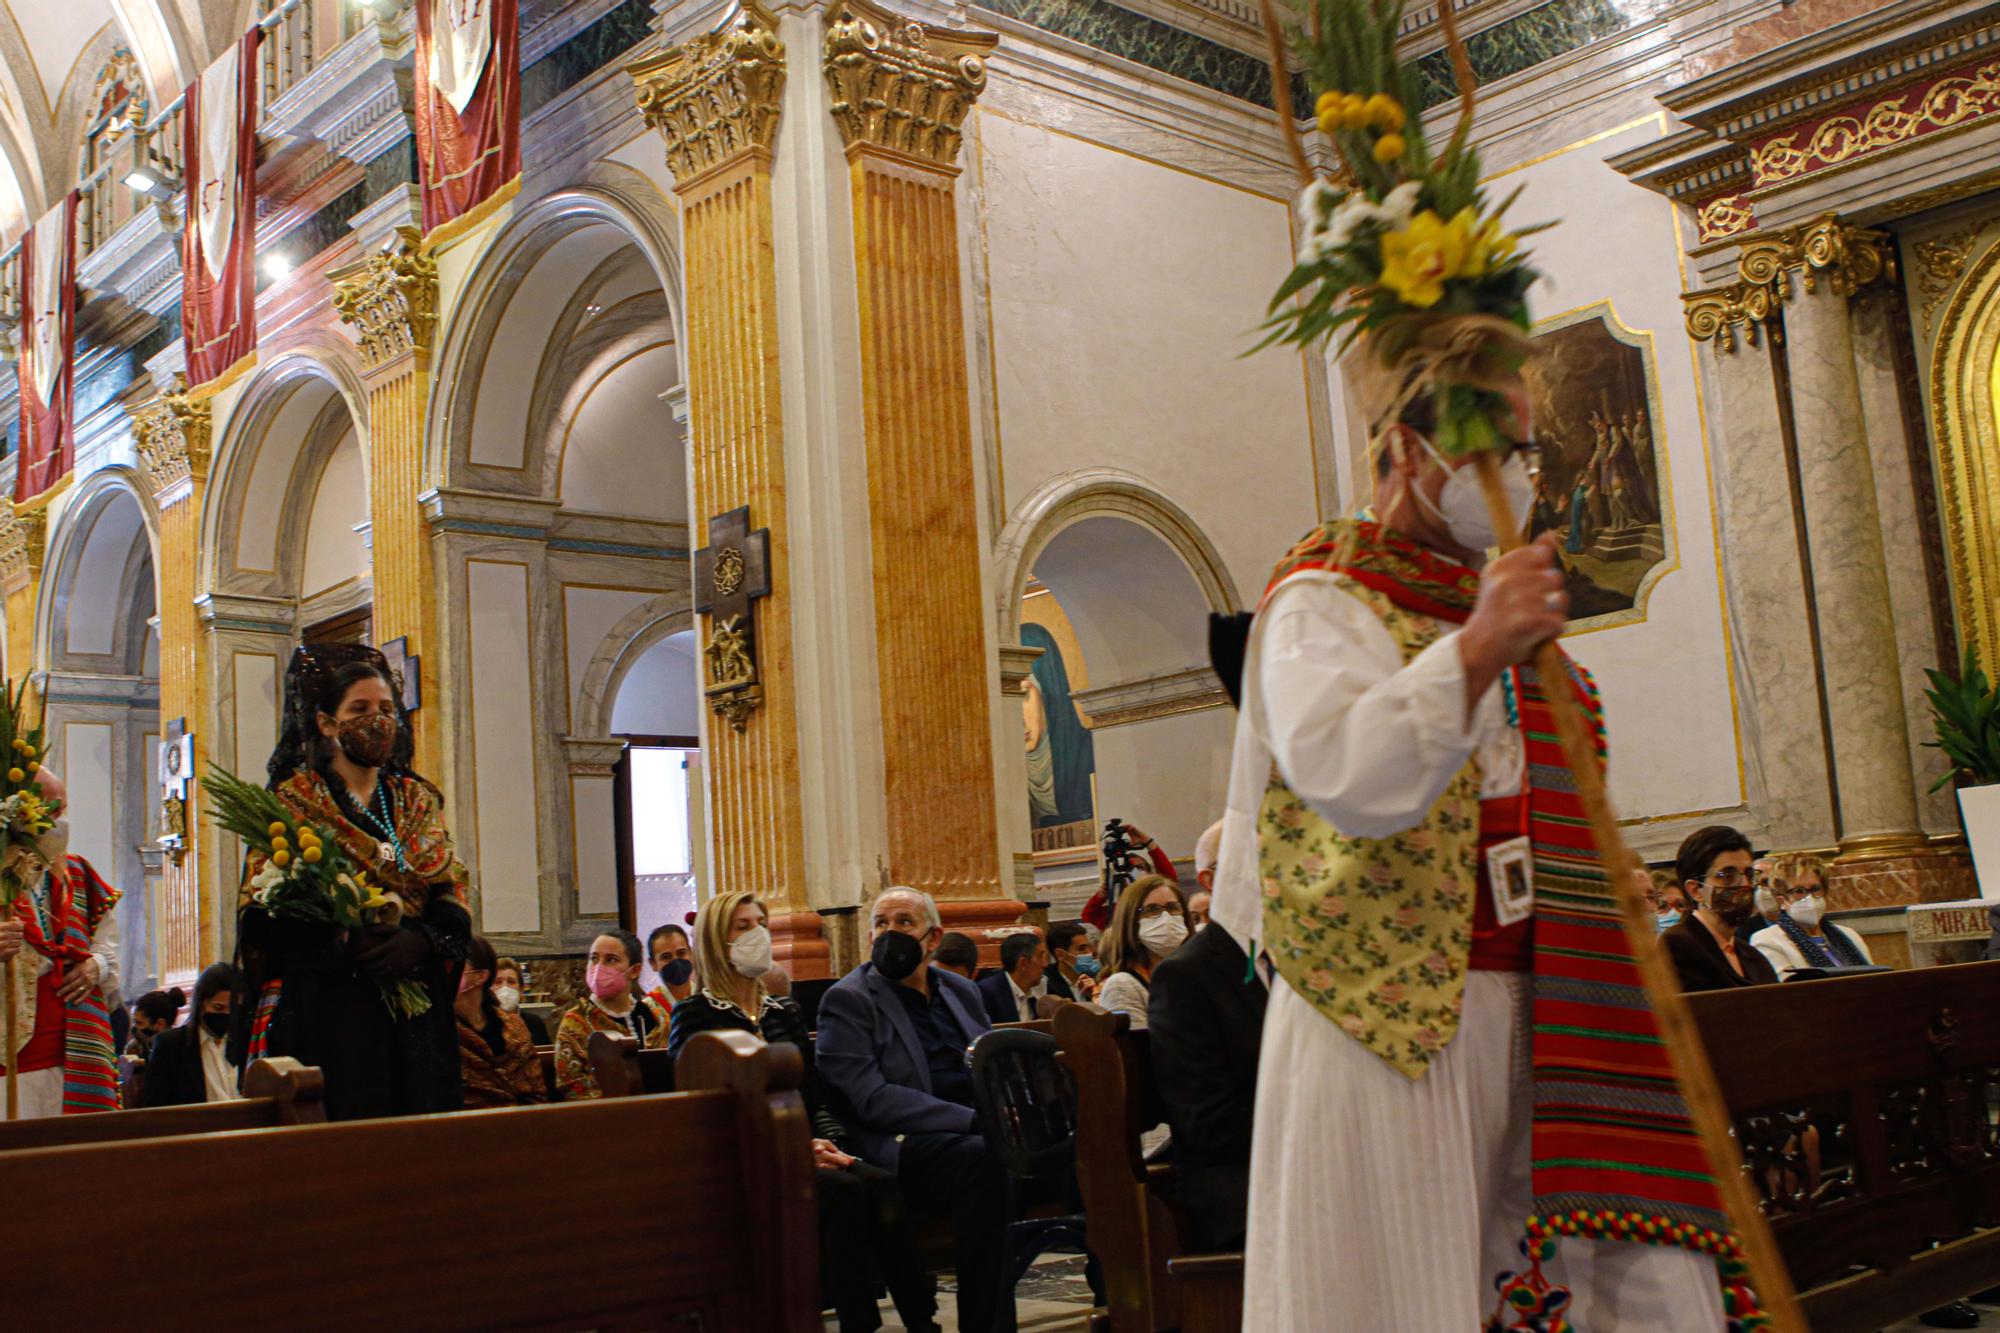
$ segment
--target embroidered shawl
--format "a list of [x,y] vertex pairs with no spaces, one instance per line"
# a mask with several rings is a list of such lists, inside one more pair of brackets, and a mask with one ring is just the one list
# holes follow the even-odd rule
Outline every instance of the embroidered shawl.
[[[61,867],[52,867],[44,884],[46,901],[38,904],[36,894],[23,894],[14,904],[23,924],[26,946],[53,962],[52,982],[59,987],[67,967],[91,957],[91,941],[99,924],[120,899],[121,893],[102,879],[84,857],[68,856]],[[93,988],[83,999],[64,1005],[63,1115],[119,1110],[117,1068],[108,1007],[101,988]],[[16,1013],[17,1033],[23,1041],[35,1025],[33,998]],[[17,973],[33,974],[34,968],[17,966]]]
[[[382,776],[393,802],[394,826],[408,869],[399,867],[394,856],[382,857],[382,831],[350,819],[321,774],[308,769],[297,772],[278,786],[277,793],[297,818],[311,823],[335,840],[345,854],[366,870],[372,880],[402,898],[408,916],[419,917],[427,906],[434,884],[449,883],[454,897],[462,906],[468,903],[469,873],[457,855],[444,820],[442,796],[430,784],[412,776]],[[254,852],[249,856],[240,902],[248,902],[250,880],[263,869],[264,857]]]

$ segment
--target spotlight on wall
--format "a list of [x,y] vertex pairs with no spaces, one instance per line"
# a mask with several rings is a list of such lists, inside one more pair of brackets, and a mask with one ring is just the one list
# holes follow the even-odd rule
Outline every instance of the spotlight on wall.
[[261,266],[265,275],[273,281],[281,281],[291,273],[293,265],[289,257],[281,252],[271,252],[262,257]]
[[154,164],[142,162],[136,165],[124,176],[124,184],[136,192],[158,199],[169,199],[178,191],[180,184],[178,179],[168,176]]

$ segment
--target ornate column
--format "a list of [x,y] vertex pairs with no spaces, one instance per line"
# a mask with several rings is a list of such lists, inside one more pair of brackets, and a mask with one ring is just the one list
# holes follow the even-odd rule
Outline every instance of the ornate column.
[[383,252],[330,272],[337,316],[356,330],[369,394],[370,510],[374,598],[373,631],[377,644],[406,639],[407,653],[418,661],[423,708],[414,719],[417,769],[444,783],[442,721],[437,715],[438,677],[435,594],[430,555],[430,536],[419,497],[424,493],[423,455],[438,297],[438,270],[416,227],[403,224]]
[[[704,736],[712,887],[753,889],[770,904],[776,956],[798,977],[828,976],[827,948],[806,891],[803,823],[796,791],[802,780],[792,617],[794,590],[786,485],[772,201],[772,152],[786,79],[787,54],[775,16],[751,0],[721,29],[629,64],[644,119],[661,134],[682,207],[692,534],[711,547],[707,587],[696,588],[697,604],[715,608],[699,617],[705,676],[713,709]],[[708,542],[713,521],[746,507],[745,530],[765,533],[763,570],[746,570],[742,546]],[[745,581],[761,571],[761,598],[739,598]]]
[[954,188],[963,122],[986,83],[984,58],[998,40],[990,34],[935,29],[858,0],[838,0],[826,13],[822,63],[850,169],[875,601],[875,621],[885,774],[888,878],[925,889],[940,899],[947,925],[963,929],[1013,923],[1024,909],[1001,884],[987,666],[989,661],[964,341]]
[[[193,773],[205,772],[208,760],[206,726],[207,640],[196,609],[200,524],[211,450],[211,401],[189,399],[185,376],[176,374],[174,387],[138,415],[135,431],[141,466],[160,512],[159,561],[160,717],[163,730],[179,719],[193,736]],[[221,873],[215,857],[202,855],[205,842],[194,815],[202,808],[197,785],[191,782],[179,815],[183,843],[163,863],[157,969],[161,977],[193,974],[205,961],[225,956],[219,892],[211,882]]]
[[40,508],[21,512],[10,503],[0,502],[0,593],[4,593],[5,623],[5,675],[16,679],[31,674],[34,669],[34,627],[38,589],[46,537],[46,511]]

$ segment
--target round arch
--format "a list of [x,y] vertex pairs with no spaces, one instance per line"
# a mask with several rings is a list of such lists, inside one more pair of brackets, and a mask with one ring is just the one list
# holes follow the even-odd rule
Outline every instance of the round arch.
[[995,584],[1003,643],[1018,642],[1024,597],[1038,558],[1063,531],[1090,518],[1108,517],[1133,522],[1164,542],[1179,558],[1202,591],[1211,612],[1235,612],[1241,606],[1233,580],[1214,546],[1186,511],[1136,475],[1112,468],[1095,468],[1068,473],[1045,482],[1019,504],[1001,532],[995,551]]
[[611,718],[621,686],[636,663],[652,647],[675,634],[693,629],[696,620],[684,594],[662,594],[631,610],[608,630],[593,654],[581,684],[576,717],[576,739],[609,740]]
[[[203,515],[197,587],[206,590],[282,595],[293,578],[285,565],[301,556],[278,541],[279,554],[269,568],[240,564],[244,524],[252,516],[253,490],[264,448],[273,441],[294,451],[288,475],[287,503],[321,471],[340,437],[332,416],[337,404],[354,429],[366,476],[372,450],[367,397],[353,345],[335,333],[320,331],[282,351],[265,357],[234,406],[214,452]],[[309,414],[310,427],[291,440],[282,439],[281,429],[300,414]]]
[[2000,552],[2000,462],[1992,447],[2000,426],[2000,362],[2000,242],[1995,242],[1971,267],[1943,313],[1932,357],[1931,411],[1955,607],[1962,641],[1977,648],[1987,664],[2000,659]]
[[[482,251],[466,278],[463,294],[436,355],[439,391],[433,394],[426,430],[425,475],[433,484],[453,485],[470,463],[478,403],[486,362],[522,283],[561,241],[593,227],[606,227],[618,234],[623,245],[635,247],[664,293],[674,341],[685,344],[678,224],[670,206],[651,181],[627,166],[594,163],[581,180],[525,205]],[[540,485],[541,469],[528,483]]]
[[97,470],[79,482],[60,511],[48,537],[36,608],[34,658],[41,670],[48,670],[62,654],[57,630],[68,614],[79,573],[101,522],[125,498],[137,507],[139,530],[153,575],[153,603],[157,607],[159,594],[159,512],[139,472],[129,467],[117,465]]

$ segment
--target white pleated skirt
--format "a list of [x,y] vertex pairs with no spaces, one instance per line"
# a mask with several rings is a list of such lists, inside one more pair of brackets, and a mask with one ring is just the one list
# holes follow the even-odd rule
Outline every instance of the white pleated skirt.
[[[1526,976],[1475,970],[1469,975],[1461,1031],[1421,1079],[1411,1080],[1353,1040],[1275,977],[1264,1030],[1252,1157],[1244,1329],[1254,1333],[1477,1333],[1498,1307],[1496,1278],[1524,1265],[1518,1248],[1532,1204],[1530,1161],[1531,1095]],[[1715,1262],[1684,1250],[1627,1243],[1563,1240],[1543,1273],[1575,1295],[1568,1315],[1580,1332],[1718,1333],[1724,1323]]]

